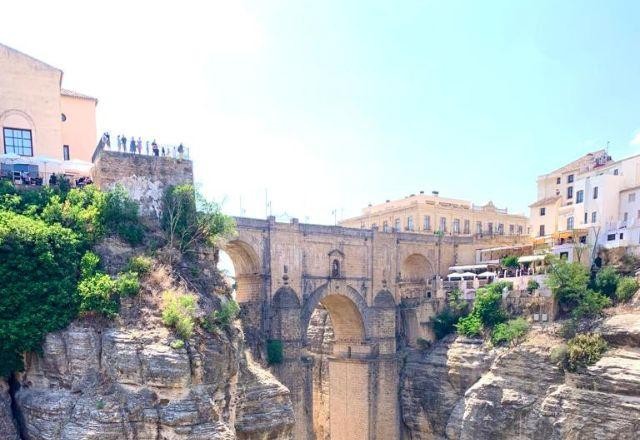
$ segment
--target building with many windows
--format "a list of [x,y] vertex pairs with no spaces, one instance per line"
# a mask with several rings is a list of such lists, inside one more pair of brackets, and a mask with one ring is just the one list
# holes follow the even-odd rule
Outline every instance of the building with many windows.
[[524,215],[508,213],[507,209],[497,208],[491,201],[484,205],[477,205],[465,200],[440,197],[437,191],[428,196],[422,191],[418,194],[413,194],[402,199],[369,206],[363,209],[362,215],[344,220],[340,222],[342,226],[367,229],[375,227],[384,232],[412,232],[432,234],[439,231],[447,235],[463,235],[481,237],[506,236],[519,236],[528,235],[528,219]]
[[604,149],[588,154],[550,173],[537,177],[538,200],[530,205],[531,233],[537,245],[550,247],[554,253],[575,260],[577,248],[586,248],[589,258],[580,258],[586,265],[595,257],[599,247],[608,248],[640,244],[640,204],[636,200],[640,201],[640,154],[614,162]]
[[7,46],[0,44],[0,145],[6,171],[11,158],[11,169],[24,169],[40,175],[48,162],[50,170],[56,162],[89,162],[96,145],[96,113],[97,99],[62,88],[63,74],[61,70]]

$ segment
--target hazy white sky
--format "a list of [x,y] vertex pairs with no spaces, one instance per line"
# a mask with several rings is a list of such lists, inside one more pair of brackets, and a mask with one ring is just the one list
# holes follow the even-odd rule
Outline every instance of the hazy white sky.
[[297,216],[302,221],[329,223],[336,208],[339,216],[356,215],[363,206],[423,190],[484,203],[491,200],[514,211],[525,211],[535,197],[535,177],[610,141],[614,158],[638,152],[639,109],[638,6],[624,2],[552,2],[302,1],[112,1],[106,2],[21,0],[3,6],[0,41],[64,70],[63,86],[98,97],[98,131],[155,138],[162,143],[186,143],[195,161],[196,179],[209,197],[225,201],[225,211],[238,215],[241,201],[245,216],[265,217],[265,188],[269,193],[273,214]]

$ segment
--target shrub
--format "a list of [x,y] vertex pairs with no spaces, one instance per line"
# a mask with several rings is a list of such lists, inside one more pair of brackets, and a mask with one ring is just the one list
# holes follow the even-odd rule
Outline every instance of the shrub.
[[417,344],[419,348],[419,349],[424,351],[428,350],[431,346],[432,345],[430,340],[420,337],[418,337],[417,340]]
[[176,339],[170,343],[170,347],[177,350],[184,348],[185,344],[183,340],[179,339]]
[[96,409],[100,410],[104,409],[105,405],[105,403],[102,399],[96,401],[96,406],[95,404]]
[[625,302],[632,298],[635,293],[637,292],[640,287],[639,283],[635,278],[631,277],[622,277],[619,282],[617,286],[616,293],[616,297],[618,301]]
[[572,318],[564,322],[560,328],[558,332],[560,336],[566,340],[568,340],[572,338],[576,335],[577,331],[577,324],[576,320]]
[[82,277],[86,278],[96,274],[97,272],[100,260],[98,256],[94,253],[90,251],[84,252],[84,254],[80,262],[80,272]]
[[518,257],[514,255],[510,255],[501,259],[500,263],[502,267],[516,269],[519,267]]
[[611,306],[611,300],[606,296],[594,291],[588,290],[581,300],[577,307],[572,312],[572,316],[576,319],[580,319],[586,317],[595,317],[601,315],[604,308]]
[[83,246],[77,235],[70,230],[58,225],[50,225],[39,219],[31,218],[5,210],[0,210],[0,376],[7,376],[12,372],[22,369],[22,352],[38,350],[46,333],[62,329],[76,316],[78,308],[78,298],[76,294],[77,277]]
[[276,340],[272,339],[267,341],[267,357],[268,363],[272,365],[275,364],[281,364],[284,358],[283,349],[283,344],[281,340]]
[[522,318],[519,318],[510,320],[505,323],[501,323],[496,325],[491,334],[491,340],[494,346],[495,345],[517,343],[527,331],[529,326],[526,320]]
[[606,342],[599,334],[591,333],[585,333],[577,335],[567,343],[567,368],[571,371],[575,371],[580,368],[595,364],[602,356],[608,347]]
[[179,336],[183,339],[189,339],[192,335],[195,324],[196,300],[195,296],[187,294],[178,294],[171,291],[166,291],[163,296],[163,304],[162,319],[164,324],[175,329]]
[[456,325],[457,332],[461,334],[468,337],[476,337],[481,335],[482,329],[482,321],[476,314],[472,314],[467,316],[460,319]]
[[125,272],[119,274],[115,281],[116,290],[120,295],[125,296],[133,296],[138,294],[140,290],[140,284],[139,280],[138,273],[134,272]]
[[148,274],[151,270],[153,262],[151,258],[143,255],[139,255],[131,258],[127,267],[128,271],[137,273],[140,275]]
[[473,308],[471,313],[479,318],[482,324],[487,327],[491,327],[506,320],[506,314],[501,307],[502,297],[501,291],[506,286],[499,283],[486,288],[481,288],[477,290]]
[[116,299],[116,286],[114,281],[106,274],[97,273],[81,280],[78,285],[77,289],[80,300],[80,305],[79,309],[81,313],[97,313],[110,318],[116,315],[118,311],[118,303]]
[[222,303],[220,310],[214,310],[202,321],[202,325],[207,331],[212,332],[216,331],[218,328],[222,327],[229,328],[238,315],[240,308],[237,302],[232,299],[230,299]]
[[620,277],[616,272],[614,268],[610,266],[607,266],[600,269],[595,278],[595,284],[596,290],[610,298],[614,298],[617,287]]
[[231,236],[235,231],[235,224],[232,218],[223,214],[217,204],[206,200],[190,185],[180,185],[167,188],[163,197],[162,226],[168,237],[169,245],[183,252],[190,252],[199,244],[205,244],[214,245],[219,239]]
[[455,325],[460,317],[453,313],[449,308],[445,308],[445,309],[434,317],[431,321],[431,325],[436,337],[438,340],[455,331]]
[[527,286],[526,290],[527,290],[529,294],[531,294],[535,291],[540,288],[540,284],[535,280],[534,279],[530,279],[527,284]]
[[551,258],[550,270],[547,283],[563,310],[567,311],[571,310],[578,305],[586,293],[589,279],[589,275],[587,269],[578,262],[570,263],[563,259]]
[[101,220],[108,232],[117,235],[130,244],[135,246],[141,243],[144,237],[144,229],[139,220],[139,207],[137,203],[133,201],[123,186],[118,184],[115,188],[105,194],[105,198],[104,207],[101,213]]

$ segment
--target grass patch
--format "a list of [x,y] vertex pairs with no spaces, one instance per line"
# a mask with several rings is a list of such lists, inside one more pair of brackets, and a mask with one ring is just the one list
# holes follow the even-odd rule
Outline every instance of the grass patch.
[[163,296],[163,305],[162,318],[163,322],[166,326],[174,328],[178,334],[183,339],[188,339],[192,336],[195,325],[196,297],[189,294],[181,294],[171,291],[166,291]]

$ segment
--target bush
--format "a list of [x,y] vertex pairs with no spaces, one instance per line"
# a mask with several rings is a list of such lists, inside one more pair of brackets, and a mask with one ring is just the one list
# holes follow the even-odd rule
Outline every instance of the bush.
[[481,335],[482,329],[482,321],[476,314],[472,314],[467,316],[460,319],[456,325],[457,332],[461,334],[468,337],[476,337]]
[[91,313],[97,313],[110,318],[115,316],[118,312],[118,303],[116,297],[116,283],[106,274],[97,273],[81,280],[77,288],[80,301],[79,311],[84,314]]
[[453,313],[453,311],[448,308],[446,308],[434,317],[431,321],[431,325],[436,337],[438,340],[455,331],[455,325],[458,321],[460,317]]
[[237,302],[232,299],[230,299],[222,303],[220,310],[214,310],[203,320],[202,325],[207,331],[212,332],[216,331],[219,327],[229,328],[238,316],[240,308]]
[[195,296],[187,294],[178,294],[174,292],[168,291],[163,294],[163,304],[162,319],[164,324],[175,329],[179,336],[183,339],[189,339],[192,335],[195,324],[196,300]]
[[564,311],[570,311],[579,304],[586,293],[589,279],[589,274],[586,268],[577,262],[569,263],[565,260],[555,258],[551,260],[549,276],[548,275],[547,284],[553,293],[556,300]]
[[596,317],[601,315],[604,308],[611,306],[611,300],[606,296],[594,291],[588,290],[576,308],[572,312],[573,319],[580,319],[586,317]]
[[22,353],[39,349],[46,333],[64,328],[77,315],[78,305],[76,287],[83,244],[73,232],[59,225],[49,225],[39,219],[31,218],[5,210],[0,210],[0,376],[6,377],[12,372],[22,369]]
[[563,323],[559,330],[559,334],[563,339],[568,340],[572,338],[576,335],[577,331],[577,324],[576,320],[572,318]]
[[506,268],[517,269],[519,266],[518,257],[514,255],[510,255],[501,259],[500,263],[502,267]]
[[495,345],[517,343],[526,333],[529,326],[526,320],[522,318],[519,318],[510,320],[505,323],[501,323],[496,325],[491,334],[491,340],[494,346]]
[[618,301],[625,302],[632,298],[637,291],[640,287],[640,285],[636,279],[632,277],[622,277],[619,281],[616,291],[616,297]]
[[134,272],[126,272],[118,275],[115,281],[116,291],[122,296],[133,296],[138,294],[140,290],[140,284],[139,280],[138,273]]
[[540,288],[540,284],[535,280],[534,279],[530,279],[527,284],[527,286],[526,290],[527,290],[529,294],[531,294],[535,291]]
[[566,368],[566,365],[568,353],[568,348],[566,344],[562,344],[553,348],[550,353],[550,361],[554,364]]
[[481,288],[477,290],[473,308],[471,313],[479,318],[485,327],[492,327],[506,320],[506,312],[501,308],[502,296],[501,292],[506,285],[499,283],[495,283],[486,288]]
[[577,334],[573,339],[569,340],[567,344],[567,368],[571,371],[576,371],[580,368],[595,364],[602,356],[608,347],[607,343],[599,334],[591,333]]
[[616,272],[614,268],[610,266],[606,266],[601,269],[598,272],[595,278],[595,284],[596,290],[610,298],[614,298],[620,277]]
[[98,256],[94,253],[88,250],[83,256],[80,262],[80,269],[81,277],[86,278],[95,275],[97,272],[100,260]]
[[140,256],[135,256],[130,259],[127,269],[131,272],[135,272],[141,275],[148,274],[151,270],[153,262],[151,258],[143,255],[138,255]]
[[176,339],[170,343],[170,347],[177,350],[184,348],[185,344],[183,340],[179,339]]
[[267,340],[267,357],[268,363],[272,365],[275,364],[281,364],[284,358],[283,349],[283,344],[281,340],[275,340]]
[[108,231],[116,234],[126,241],[130,244],[135,246],[141,243],[144,237],[144,229],[139,220],[139,207],[137,203],[133,201],[122,185],[116,185],[116,187],[105,195],[105,203],[102,212],[101,219]]

